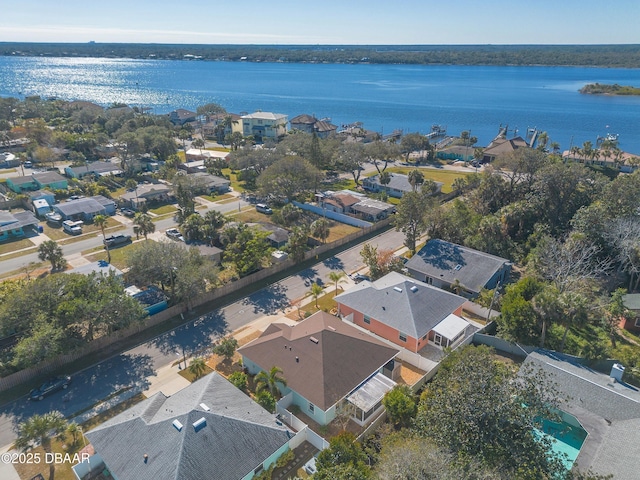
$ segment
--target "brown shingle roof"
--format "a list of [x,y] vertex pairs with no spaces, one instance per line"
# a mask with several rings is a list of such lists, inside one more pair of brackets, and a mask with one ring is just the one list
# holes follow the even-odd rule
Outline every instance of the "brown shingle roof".
[[239,349],[240,353],[266,371],[275,366],[281,368],[288,387],[325,411],[348,394],[397,355],[398,351],[365,333],[324,312],[318,312],[305,320],[293,326],[282,324],[271,324],[259,338]]

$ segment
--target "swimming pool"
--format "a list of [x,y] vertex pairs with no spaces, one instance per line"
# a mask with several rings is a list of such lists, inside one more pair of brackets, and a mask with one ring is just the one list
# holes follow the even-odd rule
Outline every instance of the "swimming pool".
[[559,410],[558,414],[560,418],[559,422],[552,421],[548,419],[544,419],[542,423],[541,429],[534,429],[534,433],[539,437],[545,435],[551,442],[551,448],[553,452],[561,458],[567,470],[571,469],[587,436],[587,433],[574,416]]

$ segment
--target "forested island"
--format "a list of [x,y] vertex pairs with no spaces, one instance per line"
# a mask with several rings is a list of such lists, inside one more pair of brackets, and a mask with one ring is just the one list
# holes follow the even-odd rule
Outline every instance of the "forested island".
[[587,84],[578,91],[583,94],[608,95],[640,95],[640,88],[635,87],[631,86],[623,86],[616,84],[602,84],[597,83],[593,84]]
[[267,62],[315,63],[351,63],[450,65],[581,66],[628,68],[640,68],[640,45],[368,45],[198,45],[176,44],[76,43],[8,43],[0,43],[0,55],[9,56],[93,57],[116,58]]

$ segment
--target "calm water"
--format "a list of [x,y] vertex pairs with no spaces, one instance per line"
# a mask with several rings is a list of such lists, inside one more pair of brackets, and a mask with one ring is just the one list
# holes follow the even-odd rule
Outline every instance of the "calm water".
[[587,83],[611,83],[640,86],[640,70],[545,67],[497,67],[279,64],[109,59],[36,58],[0,57],[0,96],[16,96],[35,95],[87,100],[106,105],[116,102],[152,108],[155,114],[166,113],[177,108],[193,109],[208,102],[217,102],[231,112],[271,111],[294,116],[305,112],[329,118],[338,125],[359,121],[368,129],[388,134],[395,129],[427,133],[433,123],[446,125],[451,135],[468,129],[484,146],[496,135],[500,124],[507,124],[524,136],[529,126],[547,131],[551,140],[559,143],[564,150],[589,140],[595,144],[597,135],[619,133],[621,149],[640,154],[640,97],[613,97],[580,95],[577,90]]

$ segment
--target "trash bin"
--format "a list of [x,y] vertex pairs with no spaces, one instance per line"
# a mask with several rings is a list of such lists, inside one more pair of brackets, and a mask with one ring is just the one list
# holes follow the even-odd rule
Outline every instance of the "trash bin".
[[38,231],[39,233],[43,233],[44,231],[43,227],[42,225],[38,225]]

